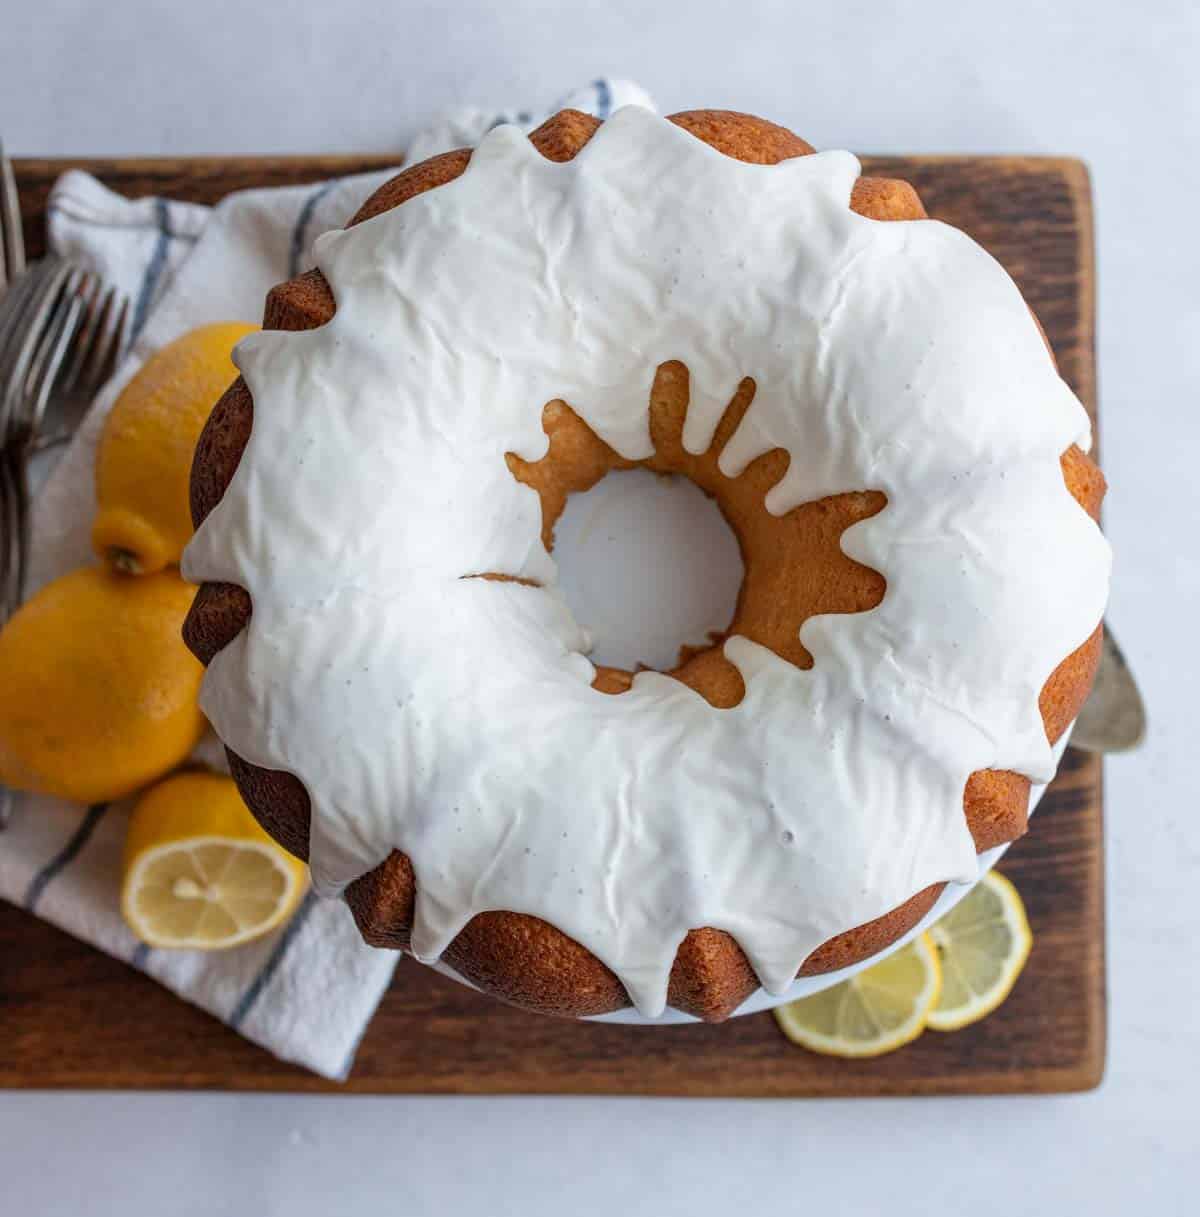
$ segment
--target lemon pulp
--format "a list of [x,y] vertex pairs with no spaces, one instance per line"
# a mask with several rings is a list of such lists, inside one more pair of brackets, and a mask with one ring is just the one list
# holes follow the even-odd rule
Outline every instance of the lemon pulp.
[[306,869],[268,837],[242,802],[234,781],[210,773],[185,773],[169,779],[145,794],[133,811],[127,835],[121,909],[134,934],[150,946],[210,950],[235,946],[263,935],[281,925],[294,910],[306,885]]
[[942,981],[938,953],[927,935],[922,935],[873,966],[836,985],[776,1009],[774,1013],[781,1028],[792,1041],[822,1054],[856,1058],[880,1055],[912,1041],[924,1030],[928,1013],[938,999]]
[[929,935],[939,955],[943,976],[941,996],[930,1012],[927,1025],[936,1030],[952,1031],[985,1017],[1007,997],[1024,966],[1032,946],[1032,935],[1021,898],[1011,882],[993,870],[953,909],[929,930]]

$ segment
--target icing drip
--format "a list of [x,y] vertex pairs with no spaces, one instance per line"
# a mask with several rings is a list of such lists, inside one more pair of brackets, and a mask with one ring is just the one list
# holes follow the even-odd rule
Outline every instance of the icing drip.
[[[222,739],[250,762],[298,774],[312,796],[312,870],[319,888],[331,894],[399,848],[411,856],[418,886],[412,949],[432,961],[476,912],[500,908],[541,916],[586,946],[617,973],[643,1014],[662,1011],[673,954],[689,928],[712,925],[736,936],[768,991],[782,991],[815,946],[896,906],[927,884],[976,874],[961,796],[972,771],[999,766],[1045,781],[1054,769],[1037,695],[1056,664],[1090,635],[1105,608],[1110,553],[1100,533],[1064,487],[1058,457],[1073,441],[1087,446],[1087,415],[1056,373],[1017,289],[996,262],[962,233],[935,222],[877,223],[847,206],[859,163],[847,152],[822,153],[767,167],[733,162],[651,112],[628,108],[608,120],[573,162],[549,163],[512,127],[490,132],[459,179],[317,245],[317,260],[337,299],[337,316],[315,332],[255,334],[236,353],[255,400],[254,430],[233,482],[186,552],[188,578],[241,583],[255,603],[249,627],[213,660],[202,705]],[[647,398],[657,365],[674,358],[691,370],[685,446],[702,452],[743,376],[758,382],[753,403],[719,459],[731,477],[768,449],[786,448],[791,464],[765,502],[773,513],[843,490],[883,490],[888,507],[844,533],[844,552],[887,577],[884,601],[868,613],[810,618],[800,632],[815,666],[804,672],[740,636],[725,644],[747,687],[739,706],[718,710],[669,676],[645,672],[619,697],[593,691],[583,635],[557,591],[534,492],[509,476],[506,452],[534,462],[546,452],[542,405],[560,397],[624,457],[650,455]],[[462,578],[483,571],[513,575],[542,586]]]

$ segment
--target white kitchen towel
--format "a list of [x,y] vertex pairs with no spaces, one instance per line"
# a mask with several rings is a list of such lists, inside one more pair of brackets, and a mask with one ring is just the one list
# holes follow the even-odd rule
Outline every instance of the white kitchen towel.
[[[104,417],[121,388],[154,350],[197,325],[219,320],[258,320],[268,288],[306,268],[312,242],[321,232],[342,225],[391,171],[297,187],[242,191],[210,208],[168,199],[126,200],[83,172],[70,171],[57,182],[48,205],[49,244],[54,251],[96,269],[130,295],[131,352],[97,400],[65,455],[48,477],[35,503],[31,590],[92,559],[89,536],[93,508],[92,458]],[[308,896],[289,924],[275,935],[240,948],[214,954],[152,950],[135,942],[119,915],[117,880],[127,804],[82,807],[39,796],[20,796],[10,828],[0,835],[0,895],[136,967],[279,1056],[332,1078],[347,1077],[360,1039],[390,979],[398,956],[363,946],[346,905]],[[552,111],[569,106],[603,117],[623,104],[652,105],[639,87],[621,80],[596,80],[543,113],[466,109],[454,112],[414,139],[404,159],[411,163],[444,150],[473,144],[493,125],[511,121],[529,130]],[[211,738],[200,748],[204,760],[219,765],[220,751]]]

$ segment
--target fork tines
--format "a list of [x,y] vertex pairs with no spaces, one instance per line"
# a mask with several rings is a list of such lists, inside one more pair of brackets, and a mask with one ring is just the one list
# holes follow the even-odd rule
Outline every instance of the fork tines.
[[77,390],[91,395],[111,376],[123,347],[130,299],[112,285],[105,291],[99,277],[86,273],[79,288],[83,317],[73,345],[72,356],[62,375],[61,386],[64,391]]
[[94,274],[52,255],[26,268],[20,209],[12,167],[0,144],[0,625],[23,599],[30,544],[30,462],[37,453],[73,434],[101,385],[112,373],[123,349],[128,300]]
[[29,561],[30,490],[29,463],[35,454],[69,438],[79,426],[97,390],[111,376],[123,349],[128,306],[127,298],[92,273],[59,259],[49,258],[33,264],[0,301],[0,625],[23,600]]

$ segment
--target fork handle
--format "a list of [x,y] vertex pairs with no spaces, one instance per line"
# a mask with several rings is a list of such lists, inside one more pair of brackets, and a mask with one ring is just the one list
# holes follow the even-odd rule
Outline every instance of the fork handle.
[[10,437],[11,442],[0,455],[0,460],[6,461],[9,488],[12,498],[9,521],[13,535],[6,541],[9,551],[3,599],[0,603],[0,623],[6,622],[17,610],[23,601],[28,574],[30,543],[30,511],[31,493],[28,456],[31,438],[27,435]]
[[17,565],[12,612],[16,612],[25,599],[32,543],[31,528],[31,510],[32,492],[30,472],[32,444],[28,440],[24,447],[17,478],[17,512],[18,544]]
[[9,451],[0,447],[0,544],[3,548],[0,558],[0,627],[6,623],[17,607],[16,585],[18,574],[21,533],[19,501],[21,492],[18,488],[19,474],[17,464]]

